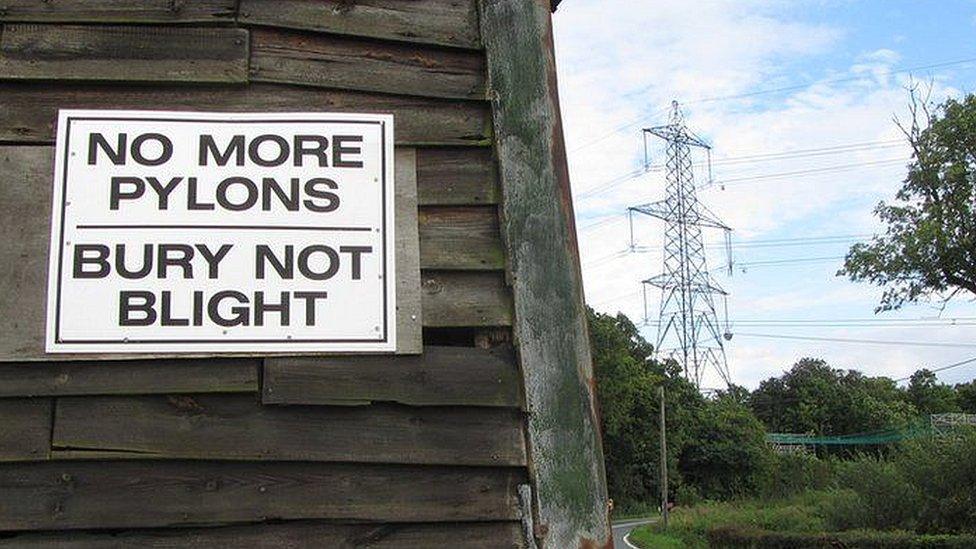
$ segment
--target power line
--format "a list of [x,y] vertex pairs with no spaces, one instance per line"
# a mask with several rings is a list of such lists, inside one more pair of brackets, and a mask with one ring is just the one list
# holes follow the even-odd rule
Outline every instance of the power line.
[[895,340],[854,339],[826,337],[806,336],[799,336],[780,334],[744,333],[736,331],[735,336],[774,339],[799,340],[863,344],[928,347],[951,348],[976,348],[976,344],[951,343],[933,342],[923,342]]
[[[973,357],[954,363],[944,366],[932,369],[929,369],[930,372],[935,373],[958,367],[976,362],[976,357]],[[909,380],[912,377],[910,376],[905,377],[894,380],[896,383]]]
[[972,63],[976,62],[976,58],[962,59],[904,68],[904,69],[886,71],[864,75],[829,79],[802,84],[781,87],[744,93],[721,96],[708,97],[690,101],[686,104],[693,104],[731,100],[804,89],[815,84],[832,84],[871,79],[879,75],[888,76],[918,71]]
[[[879,75],[888,76],[945,67],[975,63],[976,58],[966,58],[957,60],[941,62],[870,74],[813,81],[807,83],[729,95],[708,97],[690,101],[685,104],[711,103],[732,100],[805,89],[813,85],[833,84],[873,79]],[[570,150],[570,153],[577,152],[593,145],[666,111],[666,108],[654,114],[635,119],[621,125],[595,139],[586,142]]]
[[868,166],[881,166],[892,165],[899,163],[908,162],[911,158],[892,158],[888,159],[861,162],[839,165],[828,166],[794,171],[745,176],[709,182],[702,186],[703,190],[717,185],[722,187],[732,185],[737,185],[747,182],[767,180],[772,179],[789,178],[817,174],[830,173]]
[[[903,140],[880,140],[806,149],[798,149],[786,150],[777,152],[728,157],[714,160],[712,164],[737,164],[784,160],[789,159],[857,152],[865,152],[875,149],[892,147],[894,143],[901,143]],[[636,178],[646,173],[663,171],[664,165],[653,165],[645,168],[639,168],[612,178],[606,181],[583,190],[576,198],[582,200],[602,193],[608,189]],[[704,162],[693,163],[693,166],[704,166]]]

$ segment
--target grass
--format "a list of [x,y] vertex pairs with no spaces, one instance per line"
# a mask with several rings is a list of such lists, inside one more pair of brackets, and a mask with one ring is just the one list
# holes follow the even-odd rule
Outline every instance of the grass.
[[632,544],[644,548],[667,549],[683,549],[687,546],[682,539],[666,534],[655,532],[645,527],[636,529],[632,531],[628,538]]
[[671,511],[669,528],[665,533],[659,524],[646,525],[635,529],[629,538],[633,544],[645,548],[708,548],[707,534],[710,529],[727,526],[764,530],[802,532],[820,532],[825,530],[826,526],[818,511],[825,494],[821,492],[809,492],[799,496],[775,502],[753,500],[719,503],[708,502],[691,507],[677,507]]

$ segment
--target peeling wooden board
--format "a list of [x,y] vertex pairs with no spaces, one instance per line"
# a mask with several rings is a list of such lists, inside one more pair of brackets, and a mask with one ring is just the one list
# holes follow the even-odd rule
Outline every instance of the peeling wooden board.
[[424,205],[462,205],[497,204],[500,196],[495,163],[491,148],[424,148],[417,151],[419,204]]
[[527,431],[531,446],[532,499],[539,542],[542,549],[612,546],[612,532],[608,515],[608,500],[593,375],[572,202],[559,109],[549,0],[481,0],[481,24],[488,62],[502,193],[502,226],[513,283],[515,314],[514,335],[519,347],[528,413]]
[[486,547],[525,548],[518,521],[447,524],[412,524],[408,523],[342,524],[314,521],[288,521],[278,523],[202,528],[173,528],[153,530],[131,530],[107,533],[97,532],[25,533],[0,536],[0,548],[57,549],[102,549],[127,547],[205,549],[220,548],[276,549],[306,547],[314,540],[315,546],[335,549],[359,549],[367,542],[370,549],[427,549],[437,547],[450,547],[454,549],[482,549]]
[[520,380],[513,354],[505,349],[487,350],[474,348],[426,346],[422,356],[398,357],[367,356],[274,358],[266,360],[263,378],[263,403],[268,404],[333,404],[345,401],[386,401],[418,406],[464,406],[521,407]]
[[334,34],[357,36],[468,48],[480,48],[477,7],[474,0],[431,0],[408,2],[401,0],[372,0],[364,2],[351,2],[340,0],[241,0],[239,22],[248,25],[262,25],[316,31]]
[[104,397],[66,397],[58,399],[51,442],[53,449],[78,451],[123,452],[173,459],[288,460],[348,462],[512,466],[526,463],[520,416],[516,411],[486,408],[413,408],[385,405],[361,406],[272,407],[263,405],[252,395],[181,395],[177,396]]
[[422,320],[422,310],[420,294],[420,259],[419,236],[417,224],[417,209],[416,150],[408,148],[397,148],[395,152],[395,196],[396,282],[396,354],[419,354],[423,349]]
[[15,461],[33,461],[48,459],[51,425],[52,399],[44,399],[0,399],[0,462]]
[[261,359],[236,359],[206,359],[114,361],[0,363],[0,397],[22,396],[200,393],[258,392],[258,375]]
[[490,207],[426,207],[421,209],[419,216],[420,248],[420,261],[423,268],[429,269],[480,270],[505,269],[505,258],[501,239],[497,209]]
[[424,326],[431,327],[509,326],[512,322],[512,298],[510,288],[506,285],[503,272],[422,271],[422,300],[424,311]]
[[189,0],[185,1],[163,0],[113,0],[109,2],[102,0],[5,0],[0,13],[0,22],[61,23],[187,23],[231,22],[236,15],[236,0]]
[[[472,145],[481,146],[490,144],[491,121],[487,103],[466,101],[454,102],[418,97],[398,96],[270,84],[252,84],[245,87],[209,86],[190,87],[162,84],[151,86],[105,85],[61,82],[50,84],[0,82],[0,142],[35,143],[49,143],[54,141],[54,127],[58,108],[189,110],[244,112],[299,112],[308,110],[342,112],[393,113],[395,121],[395,138],[398,145]],[[422,155],[418,165],[423,166],[428,161]]]
[[242,29],[127,26],[88,26],[7,24],[0,38],[0,80],[65,80],[155,82],[210,82],[243,83],[248,80],[248,32]]
[[437,522],[514,520],[518,517],[516,487],[523,479],[521,470],[509,468],[446,468],[307,463],[233,463],[137,460],[105,462],[95,461],[0,464],[0,529],[8,531],[191,526],[203,524],[263,521],[270,519],[322,519],[407,522]]
[[330,88],[456,99],[485,99],[485,74],[484,59],[480,52],[458,51],[313,34],[262,28],[251,29],[251,80],[257,82],[271,82]]

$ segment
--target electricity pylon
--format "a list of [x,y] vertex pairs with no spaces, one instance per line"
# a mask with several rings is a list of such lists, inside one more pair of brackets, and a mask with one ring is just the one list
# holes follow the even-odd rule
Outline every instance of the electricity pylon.
[[721,331],[715,304],[716,294],[724,300],[727,293],[714,280],[707,268],[701,228],[712,228],[724,231],[728,248],[731,229],[722,222],[698,200],[692,166],[691,147],[702,148],[708,153],[710,174],[710,146],[686,127],[679,105],[675,100],[668,125],[643,129],[645,145],[645,169],[650,169],[646,149],[647,135],[661,137],[667,144],[666,199],[629,208],[633,248],[633,214],[638,212],[665,221],[664,246],[664,269],[662,273],[642,281],[644,289],[645,313],[647,317],[647,285],[662,290],[659,313],[656,351],[660,357],[673,359],[683,366],[685,377],[700,387],[703,371],[712,367],[727,385],[731,383],[723,341],[731,338],[731,333]]

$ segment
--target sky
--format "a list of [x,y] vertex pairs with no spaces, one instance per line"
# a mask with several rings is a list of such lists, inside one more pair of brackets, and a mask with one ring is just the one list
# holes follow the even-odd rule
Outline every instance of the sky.
[[[823,0],[813,1],[757,0],[563,0],[553,19],[560,99],[576,213],[586,299],[598,312],[625,314],[637,323],[657,318],[659,291],[649,291],[646,316],[640,281],[662,271],[663,222],[646,217],[635,218],[634,237],[638,252],[633,252],[626,208],[664,198],[663,143],[649,142],[650,171],[645,173],[642,128],[666,123],[672,100],[678,100],[689,127],[712,146],[712,184],[700,152],[695,157],[699,199],[732,228],[732,276],[722,269],[728,265],[721,231],[705,230],[708,263],[719,285],[728,291],[728,362],[733,382],[754,389],[762,379],[781,374],[802,357],[821,357],[833,366],[902,379],[921,367],[936,368],[976,356],[976,303],[965,299],[909,305],[898,311],[874,314],[882,290],[835,276],[850,245],[875,233],[881,227],[871,211],[879,201],[892,199],[904,177],[911,152],[894,120],[908,120],[909,85],[924,84],[935,101],[976,91],[976,3],[972,0]],[[952,383],[976,378],[976,363],[940,372],[941,381]],[[871,340],[879,344],[797,340],[789,337]],[[722,387],[717,373],[706,371],[702,387]],[[653,343],[658,329],[653,323],[641,329]],[[727,324],[719,301],[719,322]]]

